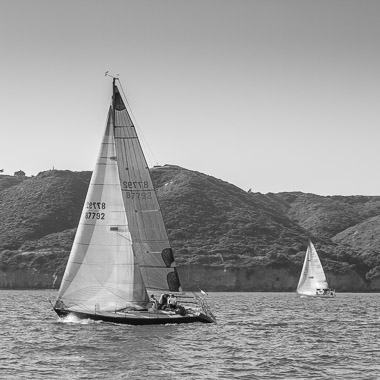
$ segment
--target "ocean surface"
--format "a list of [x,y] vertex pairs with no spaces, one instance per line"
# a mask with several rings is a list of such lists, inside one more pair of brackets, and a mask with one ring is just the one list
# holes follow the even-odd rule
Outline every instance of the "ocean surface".
[[380,294],[337,294],[337,298],[328,300],[299,298],[295,293],[209,293],[207,299],[218,320],[218,324],[201,324],[150,326],[132,326],[77,320],[60,320],[52,310],[47,298],[56,297],[57,291],[20,291],[0,290],[0,379],[236,379],[380,379]]

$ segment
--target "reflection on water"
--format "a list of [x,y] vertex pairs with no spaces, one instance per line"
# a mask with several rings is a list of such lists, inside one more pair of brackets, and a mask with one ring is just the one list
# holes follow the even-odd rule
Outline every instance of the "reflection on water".
[[294,293],[210,293],[208,297],[210,305],[218,319],[218,324],[198,324],[154,326],[130,326],[72,319],[59,320],[46,298],[56,296],[56,291],[4,291],[0,292],[1,347],[0,352],[0,372],[3,379],[143,379],[148,376],[157,379],[338,379],[365,379],[376,378],[380,374],[379,351],[377,341],[380,325],[378,310],[379,294],[338,294],[336,299],[301,299]]

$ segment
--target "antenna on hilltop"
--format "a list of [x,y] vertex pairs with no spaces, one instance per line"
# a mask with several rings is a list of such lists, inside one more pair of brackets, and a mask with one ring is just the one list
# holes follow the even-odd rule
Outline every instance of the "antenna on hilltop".
[[119,78],[119,74],[116,74],[116,76],[111,75],[108,70],[107,72],[106,70],[105,75],[106,76],[108,76],[114,79],[118,79]]

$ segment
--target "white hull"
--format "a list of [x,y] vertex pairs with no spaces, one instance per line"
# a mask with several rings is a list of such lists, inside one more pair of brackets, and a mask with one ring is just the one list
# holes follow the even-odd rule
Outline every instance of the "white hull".
[[336,295],[335,294],[331,295],[311,295],[299,294],[300,298],[316,298],[327,299],[331,299],[336,298]]

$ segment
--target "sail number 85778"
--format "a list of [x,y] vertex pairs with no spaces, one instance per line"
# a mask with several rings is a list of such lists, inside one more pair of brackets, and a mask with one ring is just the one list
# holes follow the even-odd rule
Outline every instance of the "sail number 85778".
[[89,201],[91,202],[86,202],[85,207],[87,209],[99,210],[102,209],[102,210],[106,209],[106,203],[104,202],[95,202]]
[[127,199],[152,199],[152,194],[150,190],[148,181],[124,181],[123,184],[123,190],[125,191],[125,195]]

